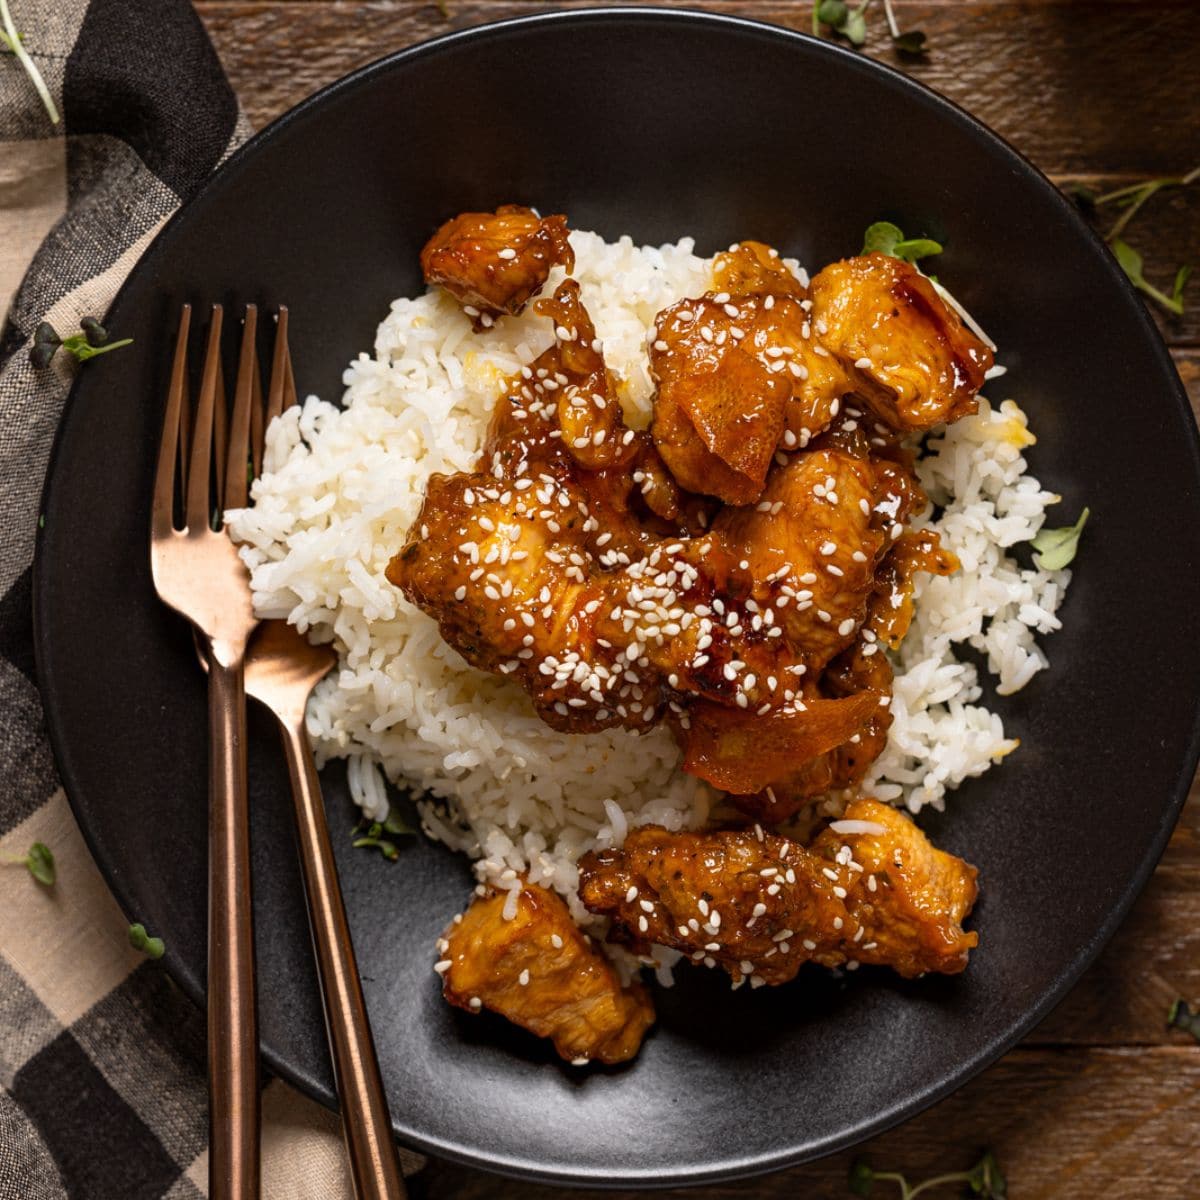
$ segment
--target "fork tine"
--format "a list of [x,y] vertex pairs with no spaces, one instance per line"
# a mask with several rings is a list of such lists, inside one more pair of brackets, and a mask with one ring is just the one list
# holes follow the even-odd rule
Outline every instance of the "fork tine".
[[213,450],[212,459],[214,468],[216,492],[216,503],[219,507],[224,494],[228,431],[228,406],[225,382],[223,357],[218,354],[217,371],[217,385],[215,397]]
[[[269,386],[266,419],[267,426],[287,407],[286,398],[290,373],[290,357],[288,343],[288,308],[281,305],[278,312],[276,333]],[[294,383],[290,390],[294,396]]]
[[186,406],[186,366],[191,307],[186,303],[182,309],[157,462],[152,504],[152,537],[164,537],[174,528],[174,508],[176,457],[180,436],[181,412]]
[[260,370],[255,369],[252,381],[253,388],[252,393],[250,439],[250,448],[253,478],[257,478],[261,474],[265,439],[264,402]]
[[296,387],[294,378],[292,360],[290,354],[290,349],[285,349],[285,378],[283,411],[286,411],[298,403]]
[[[195,532],[209,528],[211,519],[210,492],[211,456],[214,428],[214,411],[217,406],[217,391],[221,381],[220,360],[220,345],[223,316],[221,305],[213,305],[201,386],[195,415],[187,485],[186,528]],[[225,399],[222,394],[220,401],[223,408]]]
[[258,373],[258,364],[256,348],[257,326],[257,306],[248,303],[245,312],[242,341],[235,387],[234,405],[229,434],[228,455],[226,460],[225,483],[223,507],[227,509],[246,507],[248,489],[247,470],[252,406],[254,395],[254,380]]
[[179,470],[177,494],[182,498],[186,497],[192,430],[193,413],[190,398],[190,388],[188,375],[185,370],[183,381],[182,400],[179,419],[179,449],[178,458]]

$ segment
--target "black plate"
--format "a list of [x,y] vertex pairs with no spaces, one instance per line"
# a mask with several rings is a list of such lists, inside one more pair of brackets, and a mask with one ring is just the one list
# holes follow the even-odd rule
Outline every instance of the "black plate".
[[[1030,457],[1040,479],[1064,494],[1063,516],[1093,509],[1060,632],[1047,642],[1053,668],[999,708],[1024,745],[1005,766],[954,795],[950,813],[925,822],[942,844],[981,865],[983,894],[974,920],[983,942],[964,976],[906,984],[866,970],[842,983],[814,971],[787,988],[733,993],[712,974],[690,972],[658,998],[660,1025],[630,1069],[576,1071],[559,1064],[542,1044],[490,1018],[461,1017],[441,1001],[432,967],[434,939],[467,892],[462,862],[430,844],[408,846],[397,866],[347,847],[350,806],[339,767],[324,772],[340,866],[398,1134],[413,1146],[514,1174],[586,1183],[673,1184],[768,1170],[840,1148],[918,1111],[986,1065],[1050,1010],[1108,938],[1160,856],[1196,763],[1200,644],[1190,633],[1200,602],[1200,490],[1196,432],[1182,389],[1150,320],[1105,251],[1041,174],[970,117],[894,72],[824,42],[746,21],[657,10],[610,10],[528,18],[454,35],[381,61],[306,102],[239,152],[153,244],[115,302],[108,325],[137,344],[83,370],[58,436],[36,569],[37,641],[46,706],[62,776],[96,857],[127,913],[167,939],[166,965],[194,998],[202,997],[205,902],[205,697],[185,629],[154,599],[146,548],[153,451],[178,304],[185,299],[290,303],[300,386],[337,398],[343,365],[372,339],[392,297],[418,291],[417,251],[447,214],[513,200],[568,213],[576,226],[657,243],[692,232],[704,253],[751,235],[817,264],[858,250],[864,226],[884,214],[947,243],[936,270],[999,342],[1012,373],[992,393],[1020,397],[1041,439]],[[251,762],[263,1053],[273,1069],[327,1103],[333,1095],[282,774],[272,737],[259,722]]]

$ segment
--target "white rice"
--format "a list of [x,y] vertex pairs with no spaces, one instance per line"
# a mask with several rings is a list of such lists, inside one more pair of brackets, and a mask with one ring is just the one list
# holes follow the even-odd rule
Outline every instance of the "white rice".
[[[317,687],[307,714],[319,759],[347,758],[351,792],[369,817],[383,819],[389,803],[377,766],[395,783],[416,792],[427,833],[472,856],[479,879],[516,890],[521,873],[566,895],[578,917],[576,859],[588,849],[621,843],[629,827],[652,822],[674,829],[701,825],[717,797],[707,785],[680,772],[678,750],[665,727],[640,736],[621,729],[566,737],[541,722],[518,683],[471,669],[440,637],[435,622],[403,599],[383,574],[419,510],[428,475],[472,469],[502,382],[551,342],[549,322],[528,312],[476,335],[454,301],[438,292],[395,301],[377,333],[374,357],[363,353],[347,368],[342,409],[313,397],[284,415],[269,431],[264,476],[253,485],[253,506],[230,516],[251,572],[256,609],[263,617],[285,617],[317,640],[336,643],[341,667]],[[985,653],[1001,694],[1016,691],[1048,663],[1034,636],[1052,631],[1070,573],[1023,570],[1005,551],[1036,534],[1054,497],[1027,474],[1022,449],[1033,441],[1020,408],[1006,400],[931,437],[919,473],[940,512],[931,523],[964,564],[952,578],[920,578],[914,626],[899,655],[890,743],[867,781],[873,794],[916,810],[928,802],[941,808],[946,792],[1014,750],[998,716],[982,705],[978,671],[955,657],[955,646],[964,642]],[[647,424],[653,399],[645,343],[655,313],[683,296],[699,296],[711,287],[711,261],[695,256],[691,238],[657,249],[574,231],[575,272],[632,425]]]

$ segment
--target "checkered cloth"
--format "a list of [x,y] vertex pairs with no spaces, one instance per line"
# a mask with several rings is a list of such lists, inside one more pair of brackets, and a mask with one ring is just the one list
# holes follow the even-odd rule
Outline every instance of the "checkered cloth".
[[[63,114],[56,129],[15,56],[0,52],[0,313],[9,312],[0,340],[0,499],[4,514],[0,573],[0,856],[23,857],[36,840],[50,846],[57,861],[57,883],[43,888],[19,865],[0,866],[0,1200],[194,1200],[207,1192],[207,1123],[204,1019],[158,966],[130,948],[126,922],[89,856],[59,784],[46,740],[32,657],[31,564],[40,492],[53,436],[75,367],[61,353],[50,370],[33,371],[27,354],[36,325],[44,319],[65,335],[86,315],[103,315],[122,280],[163,223],[249,132],[219,62],[188,0],[8,0],[14,20]],[[263,1100],[263,1192],[269,1198],[338,1200],[351,1194],[337,1119],[278,1080],[267,1080]]]

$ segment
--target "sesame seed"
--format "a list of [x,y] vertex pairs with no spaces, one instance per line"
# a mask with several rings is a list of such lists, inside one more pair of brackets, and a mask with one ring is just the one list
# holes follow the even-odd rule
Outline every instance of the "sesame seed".
[[556,933],[551,935],[551,944],[556,949],[561,949],[563,946],[563,940],[559,934]]
[[498,252],[498,257],[505,260],[510,260],[515,259],[517,255],[515,249],[509,247],[505,247]]

